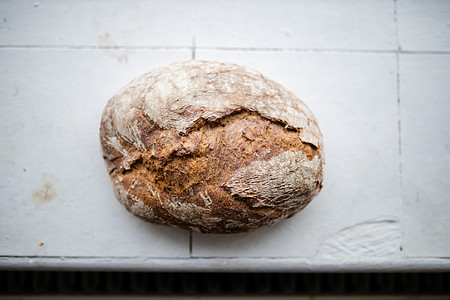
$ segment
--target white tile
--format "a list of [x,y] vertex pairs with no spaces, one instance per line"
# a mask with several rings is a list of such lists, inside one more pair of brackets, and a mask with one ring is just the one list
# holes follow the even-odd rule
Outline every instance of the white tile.
[[450,55],[400,55],[401,124],[402,152],[401,157],[402,171],[403,235],[403,247],[405,254],[409,256],[432,257],[450,257],[450,111]]
[[426,51],[450,51],[450,1],[444,0],[430,0],[426,1],[410,0],[398,0],[397,12],[398,18],[399,44],[403,50]]
[[123,1],[116,0],[108,1],[32,0],[23,1],[0,1],[0,43],[4,45],[73,45],[96,46],[190,46],[192,42],[193,31],[192,24],[191,5],[190,1],[171,0],[141,1],[137,0]]
[[[398,123],[396,76],[396,61],[394,55],[297,53],[293,52],[265,52],[197,51],[197,58],[233,62],[249,66],[289,88],[309,106],[318,119],[324,138],[326,162],[325,169],[324,187],[319,196],[299,214],[275,226],[250,233],[235,235],[193,235],[193,255],[203,257],[311,257],[319,260],[325,257],[335,259],[340,255],[354,258],[369,259],[374,256],[400,256],[400,189],[399,184]],[[351,248],[345,249],[335,243],[349,241]],[[373,248],[375,241],[381,245]],[[380,240],[381,236],[392,238]]]
[[392,1],[388,0],[375,1],[365,0],[337,1],[333,0],[319,1],[310,0],[292,1],[261,0],[230,1],[226,0],[214,1],[195,1],[196,12],[195,27],[195,33],[198,46],[215,47],[245,47],[284,48],[320,48],[343,49],[392,49],[396,47],[395,37],[394,6]]
[[96,1],[44,0],[40,1],[29,0],[25,1],[1,1],[0,6],[0,43],[4,45],[61,45],[106,46],[190,46],[194,35],[199,46],[216,47],[321,48],[356,49],[395,49],[395,31],[392,0],[373,1],[367,0],[338,1],[334,0],[322,1],[307,0],[297,1],[259,1],[255,0],[211,1],[204,0],[196,1],[168,0],[144,1],[133,0],[124,2],[119,0],[107,1]]
[[98,133],[102,111],[108,99],[117,91],[135,77],[155,67],[176,61],[189,59],[190,51],[174,51],[58,50],[24,50],[2,49],[0,53],[0,128],[2,181],[0,185],[0,255],[57,256],[118,256],[175,257],[189,255],[189,236],[187,232],[149,224],[134,217],[123,208],[114,197],[109,179],[101,157]]

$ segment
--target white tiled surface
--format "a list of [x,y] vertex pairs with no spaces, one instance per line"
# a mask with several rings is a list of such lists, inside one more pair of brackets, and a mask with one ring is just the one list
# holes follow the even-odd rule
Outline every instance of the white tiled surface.
[[198,46],[219,47],[253,47],[276,48],[320,48],[343,49],[376,49],[381,50],[392,49],[396,48],[393,8],[393,1],[386,0],[376,1],[366,0],[336,1],[314,1],[308,0],[294,1],[258,0],[246,1],[232,0],[199,2],[202,8],[196,16],[196,36]]
[[444,0],[431,0],[427,1],[409,0],[398,0],[398,13],[399,45],[403,50],[418,51],[450,51],[450,1]]
[[449,177],[450,167],[450,63],[448,56],[436,55],[403,55],[400,60],[400,94],[402,101],[401,113],[402,119],[402,153],[401,157],[402,167],[403,233],[405,254],[409,256],[449,257],[450,241],[450,181]]
[[190,46],[194,35],[199,46],[218,47],[315,48],[362,49],[395,49],[395,32],[393,3],[389,0],[355,0],[338,3],[333,0],[314,3],[310,0],[297,1],[253,0],[241,1],[237,0],[201,1],[160,0],[152,1],[73,1],[69,0],[53,1],[3,1],[0,5],[0,22],[3,21],[0,39],[3,44],[12,45],[42,45],[129,46]]
[[50,0],[37,1],[33,0],[25,0],[17,1],[12,0],[0,2],[0,17],[1,27],[0,40],[3,45],[52,45],[93,46],[189,46],[192,42],[192,30],[191,5],[190,1],[165,0],[149,1],[132,0],[128,1],[80,1],[62,0],[58,1]]
[[[449,129],[450,99],[449,1],[312,1],[171,1],[96,1],[88,2],[58,1],[1,1],[0,6],[0,119],[0,171],[0,268],[30,268],[176,270],[375,270],[450,269],[450,178]],[[324,188],[319,196],[298,215],[275,226],[244,234],[223,236],[193,234],[180,230],[148,224],[131,216],[115,201],[99,150],[98,129],[102,110],[108,98],[133,78],[157,66],[192,58],[235,62],[254,68],[289,88],[305,101],[318,118],[324,136],[326,159]]]
[[[326,160],[324,187],[320,194],[305,210],[286,222],[259,232],[235,236],[214,236],[194,234],[193,254],[199,256],[223,256],[227,257],[258,256],[272,256],[276,253],[286,256],[313,257],[317,255],[336,255],[333,251],[327,254],[323,247],[332,241],[340,238],[342,228],[352,228],[356,231],[361,225],[371,223],[361,235],[374,233],[374,240],[385,234],[392,235],[392,239],[378,240],[379,247],[366,255],[379,256],[378,250],[383,253],[387,246],[391,255],[400,255],[399,220],[398,134],[396,74],[396,59],[394,54],[378,55],[366,54],[278,53],[265,52],[261,53],[241,52],[207,51],[199,50],[197,54],[198,59],[215,60],[219,59],[249,66],[259,70],[268,77],[280,82],[305,100],[318,119],[324,137]],[[354,254],[351,249],[345,249],[345,253],[350,257]],[[342,246],[334,244],[329,250]]]
[[0,127],[2,180],[1,185],[0,218],[0,255],[41,256],[118,256],[185,257],[189,255],[189,233],[151,225],[140,221],[126,212],[115,199],[102,161],[98,139],[98,130],[105,101],[115,93],[114,86],[121,86],[128,82],[136,75],[156,65],[163,65],[172,61],[188,59],[191,54],[187,51],[128,51],[126,65],[115,58],[123,54],[119,51],[82,50],[1,49],[0,73],[2,78],[1,93]]

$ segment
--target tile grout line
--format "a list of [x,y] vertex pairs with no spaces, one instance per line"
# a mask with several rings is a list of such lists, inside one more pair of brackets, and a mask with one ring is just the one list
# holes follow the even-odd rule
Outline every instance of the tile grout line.
[[[400,54],[402,53],[401,48],[399,37],[398,11],[398,5],[397,0],[393,0],[394,8],[394,16],[395,28],[396,42],[397,50],[395,55],[396,59],[396,75],[397,97],[397,104],[398,126],[398,158],[399,156],[398,168],[400,193],[399,198],[400,212],[402,207],[402,151],[401,132],[402,134],[401,127],[401,110],[400,87]],[[400,253],[403,253],[403,232],[400,228]],[[400,227],[401,229],[401,222]]]
[[47,50],[183,50],[192,49],[192,46],[120,46],[116,45],[106,46],[81,45],[80,45],[0,45],[0,49],[35,49],[40,50],[38,49]]
[[191,231],[189,231],[189,258],[193,258],[193,232]]
[[395,24],[396,42],[397,46],[396,57],[396,69],[397,97],[397,101],[398,123],[398,136],[399,140],[398,142],[399,152],[398,152],[400,160],[399,163],[399,171],[400,187],[402,187],[402,168],[401,157],[402,153],[401,132],[401,110],[400,87],[400,61],[401,47],[399,39],[398,13],[397,10],[397,0],[393,0],[394,4],[394,18]]
[[326,48],[263,48],[253,47],[248,48],[242,47],[197,47],[195,44],[195,37],[193,37],[193,44],[190,46],[91,46],[87,45],[83,46],[69,45],[0,45],[0,49],[18,49],[41,50],[104,50],[108,51],[113,50],[171,50],[191,50],[192,55],[192,59],[195,59],[196,50],[223,51],[263,52],[283,52],[306,53],[315,53],[334,54],[338,53],[349,54],[416,54],[449,55],[450,51],[427,51],[401,50],[399,46],[395,49],[390,50],[364,49],[348,49]]
[[192,54],[191,59],[194,60],[196,59],[196,39],[194,35],[192,38]]

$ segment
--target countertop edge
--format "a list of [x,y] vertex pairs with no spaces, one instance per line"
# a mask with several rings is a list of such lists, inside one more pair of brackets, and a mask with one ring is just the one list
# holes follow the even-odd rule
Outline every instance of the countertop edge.
[[355,259],[311,261],[305,258],[205,258],[192,257],[188,258],[156,258],[134,257],[42,257],[20,256],[0,256],[0,270],[37,271],[133,271],[142,272],[146,271],[185,272],[376,272],[380,271],[389,272],[441,271],[450,271],[450,258],[417,258],[373,259],[367,260]]

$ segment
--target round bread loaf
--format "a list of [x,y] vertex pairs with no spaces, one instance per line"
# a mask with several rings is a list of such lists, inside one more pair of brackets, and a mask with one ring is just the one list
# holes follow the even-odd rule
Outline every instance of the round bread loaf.
[[135,79],[109,100],[101,120],[100,137],[104,160],[111,179],[116,197],[131,213],[147,221],[208,233],[232,233],[248,231],[292,216],[308,204],[319,192],[322,186],[323,155],[322,137],[316,120],[306,105],[291,92],[257,72],[234,64],[193,60],[158,68]]

